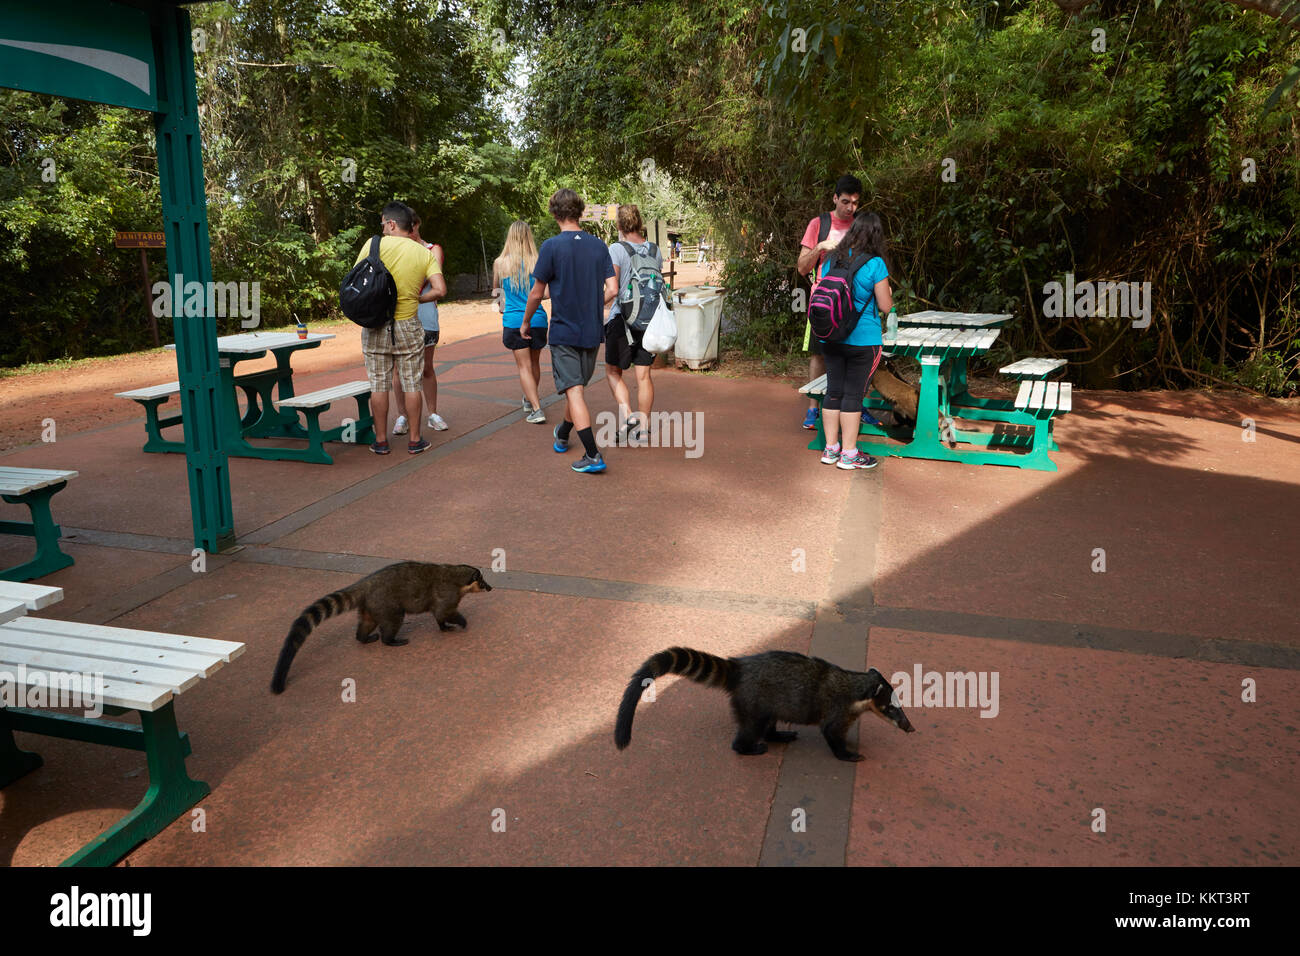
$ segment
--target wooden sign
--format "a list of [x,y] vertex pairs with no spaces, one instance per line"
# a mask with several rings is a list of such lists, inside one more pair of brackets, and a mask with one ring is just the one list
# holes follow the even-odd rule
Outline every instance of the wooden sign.
[[165,234],[161,232],[140,232],[118,231],[115,236],[115,248],[165,248]]
[[609,204],[587,204],[580,221],[616,221],[618,203]]

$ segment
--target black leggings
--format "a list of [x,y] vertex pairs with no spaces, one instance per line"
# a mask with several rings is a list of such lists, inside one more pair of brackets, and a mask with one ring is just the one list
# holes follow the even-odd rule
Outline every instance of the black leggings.
[[852,346],[839,343],[823,343],[827,373],[827,388],[823,403],[823,409],[829,411],[860,410],[871,378],[878,366],[881,358],[882,346]]

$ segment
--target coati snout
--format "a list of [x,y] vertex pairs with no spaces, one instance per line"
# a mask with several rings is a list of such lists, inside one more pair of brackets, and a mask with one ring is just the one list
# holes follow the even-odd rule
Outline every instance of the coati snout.
[[[867,699],[867,710],[897,727],[901,730],[908,733],[915,732],[915,728],[910,722],[902,708],[896,702],[896,694],[891,686],[885,681],[884,686]],[[876,674],[884,682],[884,677],[872,668],[867,674]]]
[[623,695],[616,722],[615,743],[620,750],[628,747],[635,708],[648,681],[667,674],[679,674],[697,682],[728,691],[738,728],[732,749],[746,755],[766,753],[768,742],[791,742],[798,734],[774,729],[777,721],[818,725],[836,758],[858,762],[865,757],[846,748],[847,731],[863,712],[870,711],[908,733],[916,730],[893,698],[893,687],[874,667],[866,672],[847,671],[821,659],[783,650],[736,658],[723,658],[693,649],[674,647],[650,657],[633,675]]

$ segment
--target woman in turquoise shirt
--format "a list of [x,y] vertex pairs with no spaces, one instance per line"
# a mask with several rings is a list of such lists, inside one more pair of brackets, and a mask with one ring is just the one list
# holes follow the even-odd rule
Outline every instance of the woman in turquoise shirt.
[[524,220],[511,223],[501,255],[494,261],[494,296],[503,315],[503,345],[511,350],[516,362],[524,395],[523,407],[531,410],[526,419],[529,423],[543,423],[547,420],[540,406],[539,387],[541,350],[547,345],[547,315],[541,307],[537,309],[530,323],[530,338],[526,339],[519,333],[529,293],[535,281],[531,275],[538,257],[538,250],[531,227]]
[[[858,211],[849,230],[825,261],[821,274],[825,275],[834,262],[848,262],[857,253],[871,256],[856,272],[853,281],[853,301],[861,319],[843,342],[823,342],[827,371],[826,395],[823,401],[823,426],[826,444],[821,461],[845,470],[874,468],[878,461],[857,449],[857,437],[862,416],[863,400],[871,378],[880,362],[882,343],[880,315],[888,313],[893,304],[886,259],[887,253],[880,217],[871,211]],[[843,449],[839,442],[843,433]]]

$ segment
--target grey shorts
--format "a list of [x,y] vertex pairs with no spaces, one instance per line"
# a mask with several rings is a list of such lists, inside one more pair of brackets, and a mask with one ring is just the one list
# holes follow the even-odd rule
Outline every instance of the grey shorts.
[[555,344],[550,345],[553,376],[556,392],[561,393],[574,386],[586,386],[593,375],[599,351],[599,346],[588,348]]

